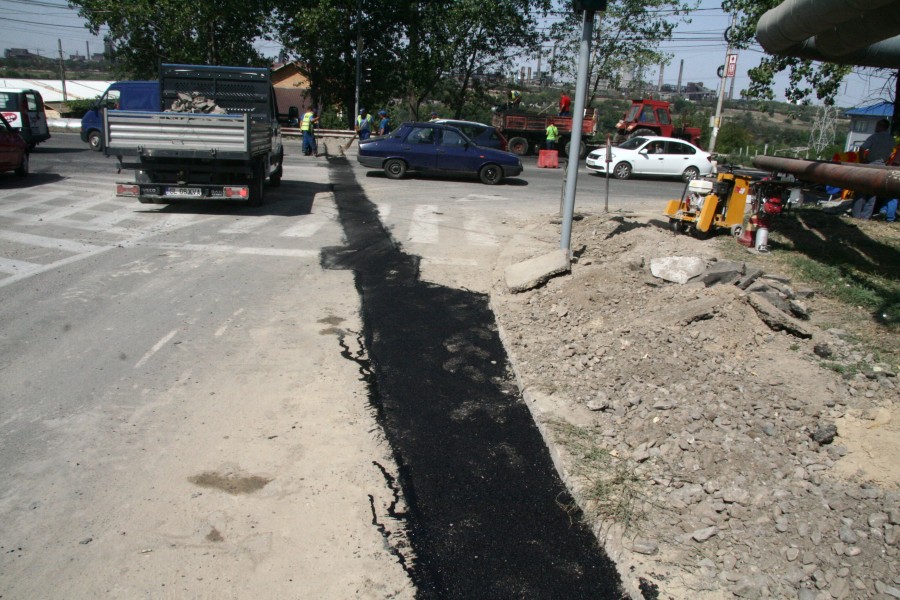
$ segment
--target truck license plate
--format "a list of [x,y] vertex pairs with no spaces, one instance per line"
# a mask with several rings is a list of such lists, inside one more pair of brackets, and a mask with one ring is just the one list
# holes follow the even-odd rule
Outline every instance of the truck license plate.
[[197,197],[201,196],[202,192],[201,188],[181,187],[167,187],[164,196],[192,197]]

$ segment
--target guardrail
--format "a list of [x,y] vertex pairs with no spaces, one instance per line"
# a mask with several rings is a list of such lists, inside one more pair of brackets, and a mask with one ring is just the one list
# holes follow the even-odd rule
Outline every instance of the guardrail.
[[[356,135],[354,131],[350,130],[330,129],[325,129],[317,128],[314,130],[316,137],[342,138],[348,140]],[[300,137],[302,136],[302,132],[299,128],[291,127],[282,127],[282,136],[295,136]]]

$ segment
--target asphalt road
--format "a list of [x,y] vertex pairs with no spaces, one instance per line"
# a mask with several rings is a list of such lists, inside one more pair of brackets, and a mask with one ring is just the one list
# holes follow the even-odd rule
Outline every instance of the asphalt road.
[[[264,207],[190,204],[155,206],[113,197],[113,183],[131,176],[116,173],[114,160],[89,151],[75,134],[56,134],[33,153],[29,178],[0,175],[0,375],[0,585],[4,598],[57,597],[62,586],[83,591],[66,597],[189,595],[292,597],[465,597],[474,590],[491,590],[485,598],[558,589],[610,598],[614,578],[590,535],[569,526],[553,500],[563,489],[505,375],[508,365],[491,328],[485,298],[497,256],[524,218],[553,214],[559,207],[562,170],[540,169],[528,158],[524,175],[496,187],[472,180],[419,177],[394,182],[349,160],[305,158],[290,141],[283,185],[268,191]],[[682,191],[680,182],[611,181],[610,210],[656,211]],[[581,173],[576,211],[603,211],[604,180]],[[466,378],[453,377],[446,364],[459,364]],[[509,494],[526,499],[502,512]],[[418,412],[416,402],[432,402],[428,413]],[[531,552],[551,545],[560,553]],[[457,338],[452,351],[439,341]],[[434,451],[454,448],[452,458]],[[470,445],[467,430],[481,441]]]

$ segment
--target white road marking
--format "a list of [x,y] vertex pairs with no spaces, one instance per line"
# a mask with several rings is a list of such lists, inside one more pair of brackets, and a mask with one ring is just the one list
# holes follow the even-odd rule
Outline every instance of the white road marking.
[[319,250],[291,249],[244,247],[220,244],[205,244],[148,243],[140,245],[169,250],[195,251],[253,255],[309,258],[310,256],[314,258],[319,256]]
[[93,252],[101,249],[100,246],[69,240],[39,236],[31,234],[8,231],[0,231],[0,238],[17,243],[46,248],[56,249],[68,252],[78,253]]
[[414,243],[431,244],[437,243],[439,238],[439,229],[438,225],[441,220],[440,215],[435,214],[436,209],[436,205],[419,205],[414,210],[407,238],[407,241]]
[[261,217],[246,217],[235,221],[229,225],[219,230],[220,233],[227,234],[241,234],[248,233],[272,221],[275,218],[272,216],[265,216]]
[[279,235],[283,237],[302,237],[307,238],[312,236],[324,226],[328,223],[320,217],[316,218],[313,214],[303,217],[303,221],[285,230]]
[[13,275],[23,273],[27,273],[41,268],[43,266],[39,263],[35,263],[4,258],[0,256],[0,273],[7,273]]
[[390,203],[381,203],[383,204],[378,204],[377,209],[379,215],[382,219],[389,216],[391,214],[392,204]]
[[493,230],[487,219],[483,215],[467,216],[464,227],[467,241],[471,245],[495,247],[499,245],[499,238],[493,234]]
[[149,350],[143,356],[134,366],[135,369],[139,368],[156,353],[178,333],[178,329],[174,329],[160,340]]
[[221,337],[225,332],[230,325],[238,316],[244,312],[244,308],[241,308],[234,312],[232,316],[228,318],[222,326],[216,330],[213,337]]

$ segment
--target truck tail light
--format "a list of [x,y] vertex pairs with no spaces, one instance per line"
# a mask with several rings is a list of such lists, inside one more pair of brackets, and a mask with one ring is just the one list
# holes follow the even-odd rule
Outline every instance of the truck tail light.
[[249,198],[249,187],[245,186],[238,187],[224,187],[224,194],[226,198],[239,198],[244,199]]
[[119,196],[136,197],[140,195],[140,189],[138,185],[121,184],[117,184],[116,191],[116,195]]

